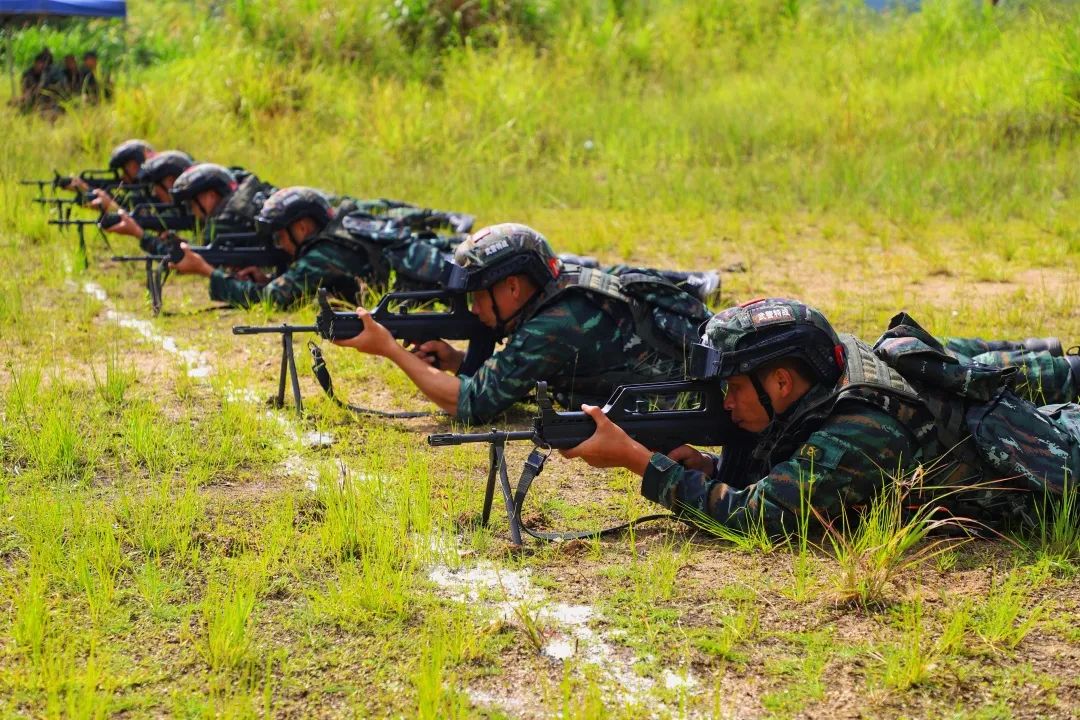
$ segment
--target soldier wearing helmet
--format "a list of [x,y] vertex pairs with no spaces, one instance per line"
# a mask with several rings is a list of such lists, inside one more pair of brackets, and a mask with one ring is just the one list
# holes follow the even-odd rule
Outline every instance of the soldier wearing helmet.
[[154,149],[145,141],[137,139],[131,139],[120,144],[112,151],[109,161],[109,168],[117,172],[126,183],[135,183],[138,172],[144,162],[155,155]]
[[[156,153],[146,140],[131,139],[125,140],[119,145],[113,148],[109,156],[109,168],[128,184],[133,184],[138,176],[139,168]],[[90,193],[91,189],[81,177],[71,177],[71,183],[64,189],[69,190],[75,190],[82,193]],[[140,193],[135,202],[145,202],[149,200],[145,194]],[[104,194],[108,196],[103,190],[96,190],[93,194],[99,197]],[[106,202],[102,207],[108,207]]]
[[257,268],[247,268],[235,273],[211,266],[200,256],[191,252],[183,245],[185,256],[174,268],[181,273],[202,275],[210,278],[210,298],[236,306],[244,306],[267,301],[283,309],[292,306],[319,287],[325,287],[338,297],[354,302],[360,289],[360,279],[368,274],[368,257],[362,250],[327,241],[321,234],[334,223],[336,214],[325,195],[314,188],[296,186],[281,189],[272,194],[262,206],[256,219],[260,233],[273,239],[275,244],[294,258],[287,270],[272,280]]
[[[168,150],[156,154],[144,162],[138,171],[137,178],[138,182],[145,185],[158,203],[158,208],[154,214],[158,217],[183,214],[185,210],[179,206],[174,206],[170,192],[175,180],[188,168],[195,163],[187,153],[177,150]],[[98,198],[92,203],[104,211],[119,213],[120,221],[112,226],[103,228],[106,232],[131,236],[139,239],[142,247],[150,253],[159,250],[157,241],[146,237],[146,233],[139,223],[137,215],[132,215],[122,208],[109,196],[99,191]]]
[[[470,375],[460,373],[465,354],[441,340],[425,341],[413,353],[403,347],[361,307],[358,311],[366,330],[356,337],[338,344],[391,359],[438,407],[470,424],[488,421],[531,393],[538,380],[547,380],[564,405],[605,397],[619,384],[679,377],[685,360],[677,349],[656,346],[641,337],[630,300],[620,290],[619,278],[597,270],[587,270],[563,264],[540,233],[524,225],[509,223],[481,229],[456,248],[450,287],[471,293],[471,309],[480,319],[507,342]],[[691,299],[694,329],[709,311],[696,299]]]
[[[691,376],[726,383],[724,406],[737,426],[758,436],[753,448],[732,448],[728,457],[707,455],[685,445],[665,455],[649,451],[611,423],[596,406],[582,408],[598,423],[593,437],[565,453],[599,467],[625,467],[642,476],[641,494],[689,519],[707,517],[723,525],[744,529],[761,522],[772,535],[796,532],[800,512],[832,520],[867,504],[888,482],[907,482],[916,474],[923,475],[923,488],[909,502],[932,502],[957,516],[975,518],[988,525],[1011,527],[1035,521],[1037,506],[1047,495],[1062,492],[1069,477],[1080,471],[1080,406],[1069,404],[1038,407],[1015,391],[1026,392],[1018,368],[992,367],[966,361],[933,338],[905,313],[896,316],[885,334],[873,348],[851,336],[838,335],[820,312],[800,302],[771,298],[728,309],[710,320],[691,360]],[[963,341],[965,349],[980,349],[977,341]]]

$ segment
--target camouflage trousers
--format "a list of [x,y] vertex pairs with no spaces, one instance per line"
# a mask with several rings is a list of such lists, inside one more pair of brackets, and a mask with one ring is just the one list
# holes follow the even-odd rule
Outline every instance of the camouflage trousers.
[[1021,371],[1015,389],[1018,395],[1038,405],[1047,405],[1077,401],[1080,390],[1074,377],[1069,362],[1063,357],[1046,350],[1027,350],[1023,341],[988,341],[977,338],[942,338],[941,341],[947,352],[962,361],[979,363],[999,368],[1017,367]]

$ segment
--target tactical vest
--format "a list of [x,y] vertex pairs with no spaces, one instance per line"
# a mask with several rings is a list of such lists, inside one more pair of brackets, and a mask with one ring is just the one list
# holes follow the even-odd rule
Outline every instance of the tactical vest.
[[226,200],[218,212],[214,214],[214,219],[217,224],[254,229],[255,219],[267,198],[275,191],[274,187],[262,181],[254,174],[246,173],[236,189]]
[[874,350],[862,341],[850,335],[839,334],[845,353],[845,368],[834,390],[816,402],[798,412],[796,416],[787,420],[779,431],[779,436],[763,438],[753,455],[762,462],[770,466],[791,455],[796,447],[823,424],[839,403],[852,401],[871,406],[885,413],[899,422],[921,443],[936,429],[934,423],[925,421],[928,416],[926,405],[921,395],[902,375],[875,354]]
[[593,269],[566,264],[558,279],[547,286],[536,300],[526,307],[521,316],[523,323],[562,300],[570,293],[581,293],[591,298],[600,310],[617,323],[625,322],[626,317],[616,309],[625,307],[632,322],[633,337],[627,355],[644,348],[652,358],[638,364],[637,369],[628,366],[622,370],[608,370],[595,375],[574,374],[572,378],[550,378],[549,383],[557,401],[565,407],[575,407],[582,401],[602,405],[620,385],[683,377],[689,349],[699,336],[699,326],[711,316],[704,304],[657,275],[639,272],[618,276]]
[[[700,338],[700,327],[711,317],[711,313],[701,301],[657,274],[635,270],[617,275],[592,268],[566,265],[556,282],[549,284],[533,307],[523,314],[523,322],[556,303],[568,292],[580,292],[598,299],[607,299],[627,308],[633,318],[635,331],[647,344],[667,358],[685,364],[691,347]],[[611,308],[601,301],[599,306],[611,315]]]
[[321,243],[329,243],[366,256],[370,270],[368,276],[361,278],[368,285],[385,286],[389,281],[390,267],[383,253],[386,247],[400,240],[399,233],[395,232],[387,233],[385,220],[358,209],[359,205],[356,200],[349,198],[341,202],[336,209],[335,215],[319,234],[302,244],[297,253],[298,259]]

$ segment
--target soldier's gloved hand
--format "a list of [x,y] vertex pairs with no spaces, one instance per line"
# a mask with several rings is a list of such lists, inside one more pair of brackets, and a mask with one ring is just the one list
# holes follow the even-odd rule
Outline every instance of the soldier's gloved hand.
[[271,280],[258,266],[250,266],[239,269],[233,273],[233,277],[242,280],[250,281],[261,285],[265,285]]
[[345,347],[350,347],[364,353],[380,356],[385,356],[398,347],[393,335],[383,326],[372,318],[369,312],[362,307],[358,307],[356,312],[363,324],[363,331],[352,338],[341,340],[333,340],[334,344]]
[[176,263],[170,263],[170,268],[181,274],[196,274],[208,277],[213,273],[213,267],[200,255],[191,251],[190,246],[185,241],[180,244],[183,255],[182,259]]
[[681,445],[666,454],[669,458],[679,463],[685,468],[703,473],[708,476],[712,475],[715,469],[713,459],[688,445]]
[[101,228],[105,231],[110,233],[130,236],[141,239],[143,237],[144,231],[138,223],[131,215],[126,212],[119,212],[120,221],[111,226]]
[[591,466],[601,468],[624,467],[640,475],[644,473],[652,454],[648,449],[628,436],[624,430],[610,421],[600,407],[582,404],[581,408],[596,424],[596,429],[591,437],[575,447],[559,451],[565,458],[581,458]]
[[458,372],[465,357],[465,353],[454,348],[444,341],[440,340],[431,340],[410,348],[414,355],[432,365],[455,374]]

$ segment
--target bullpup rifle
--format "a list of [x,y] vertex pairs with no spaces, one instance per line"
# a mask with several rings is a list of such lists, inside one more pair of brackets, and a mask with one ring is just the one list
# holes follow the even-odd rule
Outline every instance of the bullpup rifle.
[[90,189],[98,189],[111,190],[124,183],[117,171],[110,169],[103,169],[99,170],[91,169],[80,172],[77,176],[62,176],[56,169],[52,178],[42,179],[25,179],[19,180],[19,184],[37,186],[40,194],[44,194],[46,188],[53,190],[72,190],[72,184],[76,178],[81,179]]
[[[649,520],[671,517],[667,514],[645,516],[624,524],[599,530],[567,533],[534,531],[521,523],[522,508],[530,485],[540,473],[551,450],[575,447],[591,437],[597,428],[595,422],[583,411],[560,412],[555,410],[545,382],[538,382],[536,396],[538,411],[529,430],[457,434],[449,433],[429,435],[428,444],[438,447],[475,443],[489,444],[489,468],[481,522],[486,525],[489,519],[496,481],[500,484],[509,522],[511,542],[521,546],[523,532],[539,540],[565,540],[597,537],[622,530]],[[724,462],[735,464],[754,447],[753,436],[737,427],[723,406],[724,398],[720,384],[713,381],[692,380],[625,385],[617,388],[603,409],[604,414],[632,438],[651,450],[666,453],[679,445],[724,446]],[[511,488],[505,463],[505,444],[512,441],[531,441],[537,446],[527,458],[516,488]]]
[[[259,239],[255,233],[220,233],[215,238],[217,244],[205,246],[188,246],[192,252],[202,257],[211,265],[217,267],[272,267],[280,274],[292,261],[292,257],[283,250],[265,245],[236,245],[232,243],[254,243]],[[169,275],[170,264],[180,262],[184,255],[179,238],[174,238],[165,252],[152,254],[125,256],[113,256],[111,260],[117,262],[142,262],[145,268],[146,284],[154,315],[159,314],[162,307],[162,288]]]
[[[390,292],[383,296],[371,314],[372,318],[387,328],[396,339],[410,343],[419,343],[436,339],[469,341],[469,347],[459,372],[471,374],[493,353],[496,340],[494,333],[469,311],[466,293],[440,290]],[[232,332],[237,335],[282,334],[282,356],[276,405],[283,407],[287,380],[290,384],[297,412],[302,414],[303,408],[293,347],[293,335],[297,333],[316,333],[326,340],[341,340],[355,337],[363,331],[363,323],[356,313],[336,311],[330,305],[326,289],[319,289],[318,294],[319,312],[313,325],[235,326]],[[308,345],[313,357],[316,379],[330,398],[357,413],[411,418],[415,413],[383,413],[345,404],[335,397],[329,374],[318,346],[310,341]],[[424,310],[434,304],[445,306],[446,310]]]

